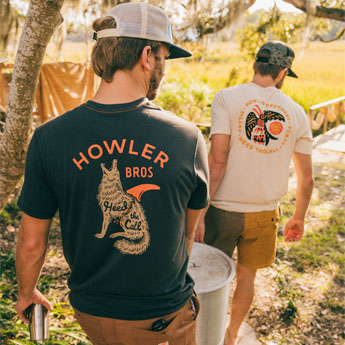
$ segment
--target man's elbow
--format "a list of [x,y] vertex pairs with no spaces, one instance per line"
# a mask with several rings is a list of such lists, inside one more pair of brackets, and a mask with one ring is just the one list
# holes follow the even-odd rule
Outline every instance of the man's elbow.
[[311,175],[310,177],[309,175],[306,179],[306,184],[313,188],[314,186],[314,177]]
[[19,252],[23,254],[24,255],[30,254],[32,255],[39,254],[44,253],[47,247],[47,242],[45,238],[37,238],[19,237],[17,245],[17,252]]
[[211,179],[213,179],[217,180],[222,178],[224,174],[226,167],[226,162],[213,162],[212,166],[211,164],[210,167],[210,173]]
[[312,175],[308,176],[306,176],[303,180],[303,189],[308,192],[311,192],[313,190],[314,186],[314,179]]

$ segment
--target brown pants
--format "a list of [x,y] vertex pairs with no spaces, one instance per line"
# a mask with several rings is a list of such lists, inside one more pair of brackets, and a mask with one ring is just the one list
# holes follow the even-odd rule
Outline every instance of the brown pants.
[[[161,317],[145,320],[131,321],[100,317],[89,315],[74,309],[76,318],[80,325],[94,345],[196,345],[195,333],[196,329],[196,319],[199,309],[199,303],[196,297],[193,295],[193,302],[189,300],[183,308],[171,314]],[[156,321],[162,319],[169,325],[162,330],[157,332],[152,331],[152,324]]]

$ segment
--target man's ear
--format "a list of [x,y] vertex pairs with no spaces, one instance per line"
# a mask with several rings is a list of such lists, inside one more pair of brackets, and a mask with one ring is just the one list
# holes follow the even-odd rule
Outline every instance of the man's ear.
[[152,48],[150,46],[146,46],[143,50],[140,57],[140,61],[142,65],[145,69],[151,69],[150,63],[149,59],[152,54]]
[[286,74],[287,76],[288,70],[289,69],[285,68],[281,70],[278,75],[276,79],[277,81],[278,79],[278,82],[283,79]]

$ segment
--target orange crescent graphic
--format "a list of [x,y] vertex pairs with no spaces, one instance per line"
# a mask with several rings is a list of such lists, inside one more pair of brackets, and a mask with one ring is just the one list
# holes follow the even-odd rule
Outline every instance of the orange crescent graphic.
[[141,201],[141,197],[143,193],[149,190],[160,190],[160,187],[156,185],[152,184],[140,184],[142,185],[138,185],[126,191],[127,193],[132,195],[139,201]]

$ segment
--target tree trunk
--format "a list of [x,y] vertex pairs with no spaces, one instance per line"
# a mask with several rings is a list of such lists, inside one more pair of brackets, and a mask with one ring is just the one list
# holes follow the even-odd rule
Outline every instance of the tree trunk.
[[[1,0],[0,3],[0,18],[1,22],[0,29],[0,58],[3,53],[6,53],[6,46],[8,42],[11,30],[15,21],[15,18],[14,11],[10,4],[10,0]],[[3,55],[6,56],[6,54]]]
[[13,71],[9,98],[8,111],[5,130],[0,139],[0,210],[2,210],[24,171],[26,153],[31,131],[32,111],[37,84],[38,79],[46,47],[55,29],[62,21],[60,10],[64,0],[31,0],[30,6],[28,12],[20,41]]

